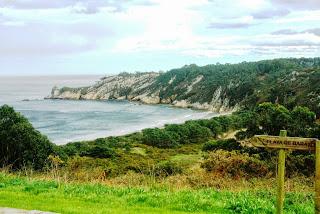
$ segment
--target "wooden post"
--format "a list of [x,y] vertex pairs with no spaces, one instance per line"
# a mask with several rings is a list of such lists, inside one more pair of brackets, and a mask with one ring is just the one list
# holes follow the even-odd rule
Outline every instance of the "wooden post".
[[315,173],[315,207],[315,214],[320,214],[320,141],[317,141],[316,143],[316,147],[315,154],[316,161],[315,168],[316,166]]
[[256,135],[252,138],[250,140],[253,146],[263,148],[279,149],[278,165],[277,172],[277,190],[276,213],[279,214],[283,214],[283,207],[285,195],[284,189],[285,171],[285,166],[286,150],[294,150],[315,151],[315,157],[316,161],[315,166],[315,195],[314,199],[315,207],[315,213],[320,214],[320,142],[318,139],[314,138],[287,137],[287,133],[285,129],[280,131],[280,136]]
[[[285,194],[284,189],[285,168],[285,151],[284,149],[280,149],[279,151],[278,164],[278,178],[277,176],[278,183],[277,200],[276,213],[279,214],[283,214],[283,206]],[[287,131],[285,130],[281,130],[280,133],[280,137],[286,137],[287,135]]]

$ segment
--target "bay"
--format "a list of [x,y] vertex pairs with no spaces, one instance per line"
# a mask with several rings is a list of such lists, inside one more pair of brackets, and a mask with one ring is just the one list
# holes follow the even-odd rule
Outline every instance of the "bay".
[[166,124],[175,123],[181,123],[187,120],[212,117],[217,114],[209,112],[186,109],[176,108],[166,105],[145,105],[133,102],[123,101],[107,101],[63,100],[46,100],[43,98],[49,95],[53,86],[68,86],[73,87],[90,86],[102,76],[30,76],[26,77],[18,76],[0,76],[0,105],[7,104],[14,107],[16,111],[20,112],[27,117],[34,127],[42,133],[48,136],[51,141],[57,144],[64,144],[70,142],[95,139],[101,137],[113,136],[126,134],[144,129],[144,128],[161,127]]

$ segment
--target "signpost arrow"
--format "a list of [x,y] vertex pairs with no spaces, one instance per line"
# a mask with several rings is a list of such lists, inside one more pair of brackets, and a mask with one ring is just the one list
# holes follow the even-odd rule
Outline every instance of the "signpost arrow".
[[279,149],[285,149],[300,150],[315,151],[317,139],[311,138],[303,138],[293,137],[277,136],[259,135],[255,135],[250,141],[254,147],[261,147]]

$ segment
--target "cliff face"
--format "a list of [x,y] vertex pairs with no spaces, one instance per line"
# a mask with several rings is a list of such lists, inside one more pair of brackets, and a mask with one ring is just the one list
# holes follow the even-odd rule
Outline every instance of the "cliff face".
[[[123,100],[136,101],[147,104],[170,104],[177,107],[186,108],[190,108],[213,111],[216,112],[227,112],[232,111],[238,107],[236,106],[229,107],[229,99],[222,99],[222,89],[220,86],[212,96],[212,100],[209,102],[193,102],[187,99],[175,99],[179,94],[175,94],[165,97],[160,95],[167,87],[156,86],[157,81],[161,73],[151,72],[150,73],[122,74],[107,77],[103,78],[95,84],[93,86],[80,88],[70,88],[66,87],[60,88],[54,87],[52,90],[51,95],[46,98],[51,99],[64,99],[81,100],[79,99],[88,100],[112,100],[110,99]],[[183,84],[176,87],[180,90],[185,90],[184,94],[187,95],[193,91],[193,87],[201,82],[204,76],[197,76],[191,84]],[[168,82],[169,85],[173,84],[174,78],[171,78]]]
[[60,89],[56,87],[53,88],[51,95],[49,98],[54,99],[75,99],[96,100],[100,100],[117,99],[121,100],[125,99],[132,100],[139,100],[140,97],[142,102],[146,98],[146,103],[150,103],[147,98],[152,98],[152,95],[148,95],[144,96],[143,92],[148,90],[147,89],[152,83],[159,75],[159,73],[151,72],[150,73],[122,74],[111,76],[105,77],[92,86],[88,87],[78,88],[71,88],[65,87]]
[[207,110],[217,112],[228,112],[233,111],[242,106],[252,107],[261,102],[277,102],[288,106],[301,105],[307,106],[318,113],[320,104],[319,88],[320,76],[320,58],[302,58],[300,59],[285,59],[267,60],[256,62],[245,62],[237,64],[227,64],[223,65],[219,64],[200,67],[195,65],[190,65],[160,73],[154,72],[130,74],[125,72],[118,75],[105,77],[92,86],[80,88],[53,88],[51,95],[47,98],[56,99],[89,99],[105,100],[112,99],[136,101],[148,104],[169,104],[177,107]]

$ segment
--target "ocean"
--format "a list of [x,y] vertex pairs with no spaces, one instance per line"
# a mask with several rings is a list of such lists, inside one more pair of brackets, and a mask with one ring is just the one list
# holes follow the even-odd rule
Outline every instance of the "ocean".
[[50,94],[53,86],[64,86],[77,87],[93,85],[102,76],[31,76],[27,77],[15,76],[0,76],[0,105],[8,104],[27,117],[34,127],[49,138],[54,144],[65,144],[69,142],[88,140],[92,140],[101,137],[113,136],[126,134],[141,130],[145,128],[160,127],[172,123],[181,123],[187,120],[213,117],[215,113],[186,109],[176,108],[166,105],[145,105],[133,102],[123,101],[99,101],[69,100],[47,100],[43,99]]

